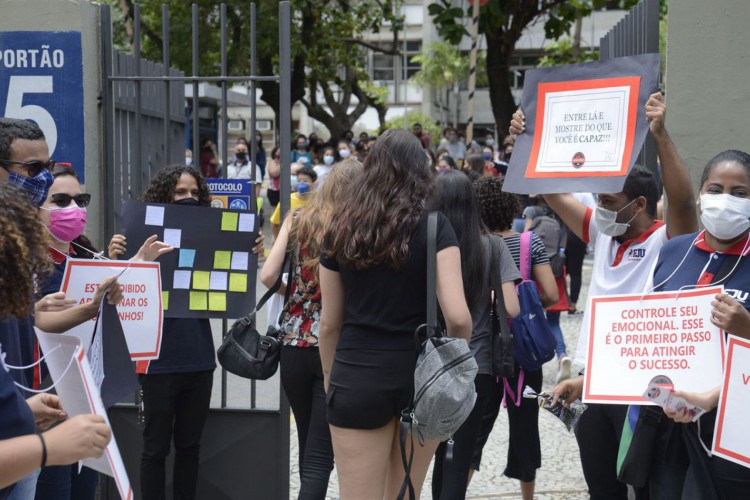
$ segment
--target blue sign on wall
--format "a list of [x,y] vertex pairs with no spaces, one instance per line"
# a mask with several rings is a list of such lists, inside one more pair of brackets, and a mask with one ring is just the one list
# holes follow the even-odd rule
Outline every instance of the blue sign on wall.
[[252,181],[235,179],[205,179],[212,196],[212,206],[219,208],[242,210],[252,210],[253,206],[250,200],[253,199]]
[[84,171],[83,80],[81,32],[16,31],[11,32],[0,32],[0,116],[31,120],[37,123],[44,133],[50,150],[50,157],[59,162],[72,163],[81,182],[85,182]]

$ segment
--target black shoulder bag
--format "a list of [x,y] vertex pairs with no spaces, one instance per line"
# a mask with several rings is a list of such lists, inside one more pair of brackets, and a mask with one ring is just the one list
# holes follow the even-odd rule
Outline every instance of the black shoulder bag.
[[256,314],[270,298],[280,287],[284,270],[288,263],[288,281],[284,304],[288,301],[290,285],[294,277],[292,272],[293,262],[290,250],[285,255],[278,278],[274,284],[257,303],[253,311],[246,316],[236,321],[224,337],[221,345],[217,351],[217,358],[222,367],[231,373],[244,378],[259,380],[266,380],[275,374],[278,368],[280,353],[282,342],[280,332],[274,325],[269,325],[266,335],[260,335],[256,328]]

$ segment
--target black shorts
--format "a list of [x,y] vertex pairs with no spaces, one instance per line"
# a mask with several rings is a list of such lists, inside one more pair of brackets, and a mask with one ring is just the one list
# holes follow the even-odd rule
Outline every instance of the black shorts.
[[327,395],[327,416],[329,424],[342,428],[361,429],[376,429],[384,426],[396,418],[400,418],[402,410],[409,407],[413,393],[415,360],[415,350],[342,349],[336,351],[330,376],[329,389]]

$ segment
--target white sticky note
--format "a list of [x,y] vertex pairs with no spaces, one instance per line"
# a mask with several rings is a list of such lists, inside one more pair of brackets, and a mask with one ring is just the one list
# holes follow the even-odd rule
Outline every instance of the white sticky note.
[[146,210],[145,223],[146,225],[163,226],[165,207],[157,206],[147,206]]
[[210,283],[209,288],[212,290],[227,290],[227,285],[228,273],[220,271],[212,271],[210,274]]
[[238,231],[243,232],[253,232],[254,230],[255,218],[255,214],[240,214],[239,217]]
[[175,248],[180,248],[181,242],[181,229],[174,229],[164,228],[164,235],[163,242]]
[[248,269],[249,252],[232,252],[231,265],[231,270],[243,270],[247,271]]
[[190,289],[190,285],[191,281],[192,271],[176,270],[174,272],[173,289]]

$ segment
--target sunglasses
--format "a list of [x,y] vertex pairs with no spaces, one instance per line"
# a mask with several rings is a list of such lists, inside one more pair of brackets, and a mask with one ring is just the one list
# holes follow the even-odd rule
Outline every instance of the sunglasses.
[[30,177],[34,177],[45,169],[50,170],[54,167],[56,162],[53,159],[46,162],[36,160],[25,162],[20,162],[8,160],[0,160],[0,166],[7,168],[12,165],[18,165],[25,169]]
[[51,202],[61,208],[65,208],[70,206],[71,200],[75,202],[78,207],[83,208],[87,207],[89,204],[92,196],[88,193],[84,193],[74,196],[69,195],[64,193],[56,193],[49,196]]

